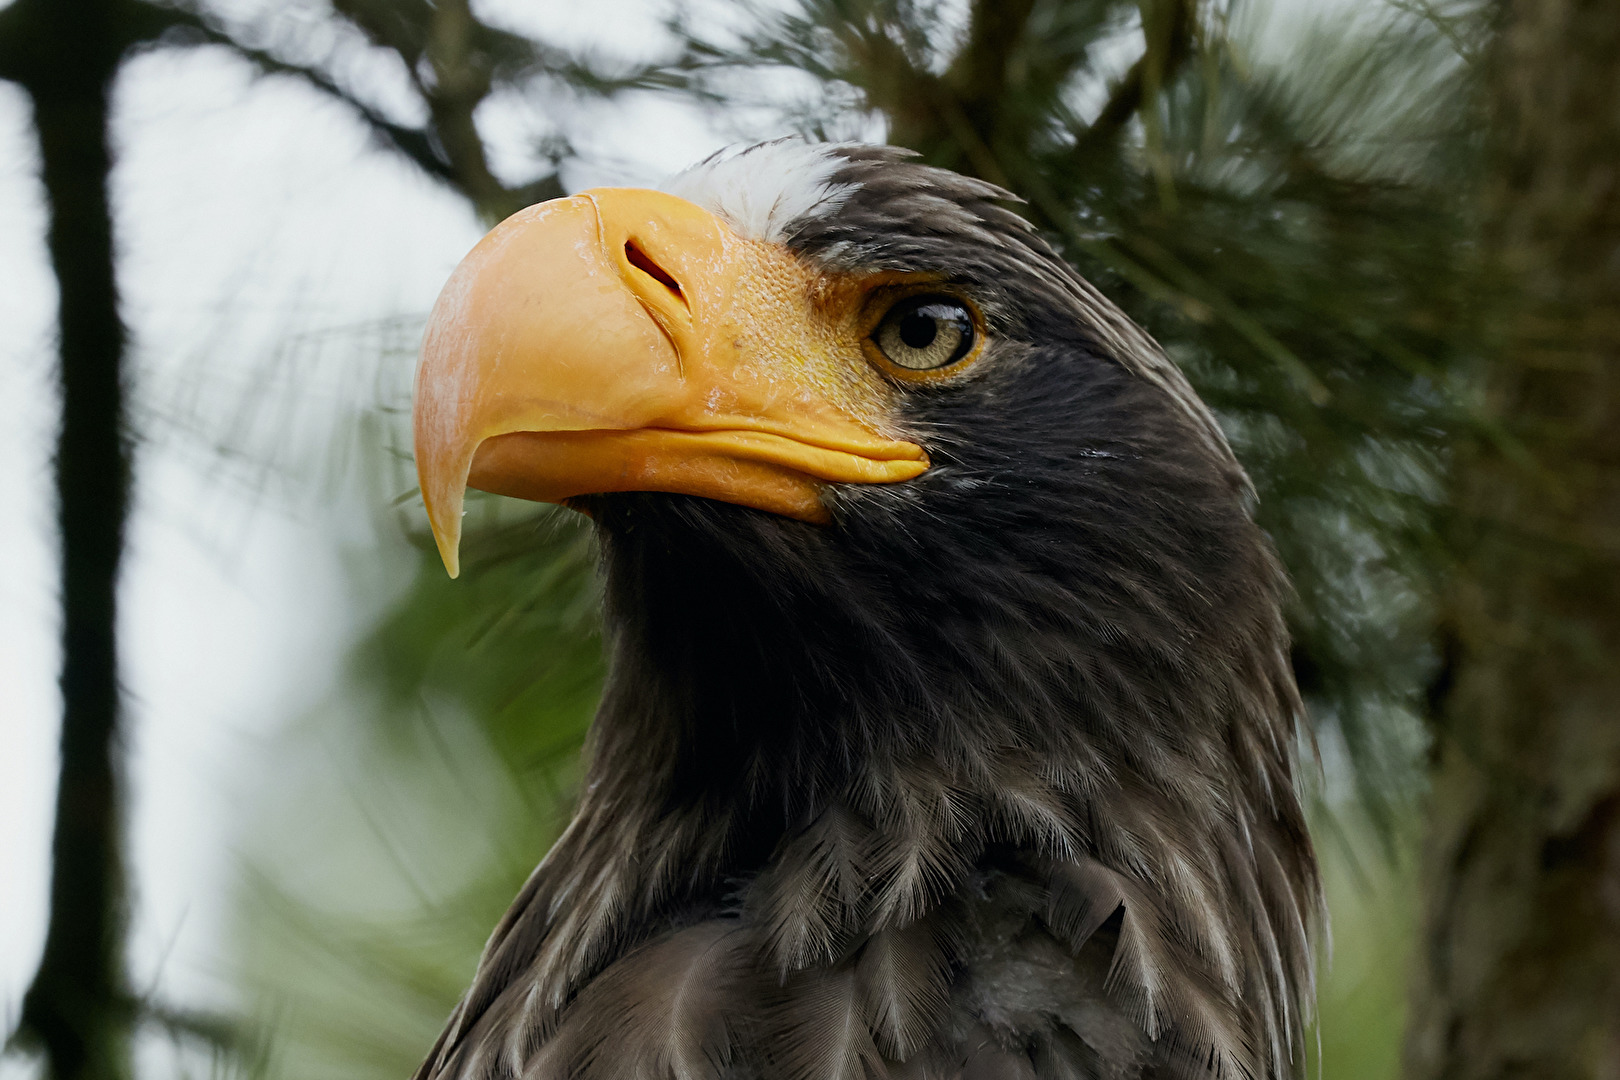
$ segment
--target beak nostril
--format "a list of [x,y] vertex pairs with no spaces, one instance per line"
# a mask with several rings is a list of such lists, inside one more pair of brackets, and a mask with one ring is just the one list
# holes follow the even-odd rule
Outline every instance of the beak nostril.
[[630,264],[662,284],[672,293],[675,298],[684,304],[685,300],[681,287],[673,277],[639,248],[633,240],[627,240],[624,246],[625,257]]

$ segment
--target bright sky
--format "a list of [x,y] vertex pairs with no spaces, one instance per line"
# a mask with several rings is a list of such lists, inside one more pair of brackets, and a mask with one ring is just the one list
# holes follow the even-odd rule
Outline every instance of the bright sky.
[[[133,805],[128,834],[134,871],[133,980],[173,1003],[218,1006],[226,986],[216,960],[233,860],[235,812],[256,781],[255,758],[273,731],[330,691],[349,636],[363,623],[341,553],[363,539],[372,507],[345,506],[342,473],[321,461],[343,419],[384,395],[398,402],[408,386],[411,360],[403,354],[378,376],[371,329],[393,317],[419,318],[481,229],[462,202],[376,146],[345,109],[288,80],[255,79],[245,64],[215,49],[151,54],[128,64],[117,85],[115,195],[125,317],[132,331],[140,429],[137,500],[120,598]],[[0,535],[0,1024],[10,1030],[43,938],[58,721],[54,529],[48,458],[57,414],[53,384],[54,285],[44,251],[45,218],[27,100],[16,87],[0,82],[0,500],[10,525]],[[738,134],[686,108],[646,101],[569,116],[571,138],[594,162],[566,175],[571,187],[655,181]],[[657,36],[648,2],[490,4],[555,41],[584,42],[607,26],[639,26],[650,47]],[[501,133],[495,164],[517,178],[525,168],[524,135],[541,129],[533,104],[507,99],[479,116],[487,132]],[[0,1062],[3,1080],[32,1075],[16,1059]],[[166,1071],[148,1048],[143,1073]]]

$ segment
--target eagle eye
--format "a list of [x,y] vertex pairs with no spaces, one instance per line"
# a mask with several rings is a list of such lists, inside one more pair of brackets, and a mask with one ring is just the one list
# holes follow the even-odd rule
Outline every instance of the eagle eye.
[[973,352],[978,335],[975,318],[963,302],[945,295],[927,294],[903,299],[889,309],[870,336],[885,360],[896,367],[908,371],[935,371],[956,364]]

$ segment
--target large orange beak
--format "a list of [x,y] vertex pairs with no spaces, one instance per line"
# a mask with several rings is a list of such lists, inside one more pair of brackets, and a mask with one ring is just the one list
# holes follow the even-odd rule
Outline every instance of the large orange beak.
[[414,421],[416,459],[423,497],[442,559],[456,577],[464,487],[542,501],[617,491],[661,491],[709,497],[810,521],[827,520],[820,494],[825,483],[882,483],[910,479],[929,467],[921,447],[877,433],[829,357],[826,328],[817,326],[808,272],[781,247],[744,239],[700,207],[672,195],[633,189],[601,189],[520,210],[488,234],[453,272],[430,316],[417,375]]

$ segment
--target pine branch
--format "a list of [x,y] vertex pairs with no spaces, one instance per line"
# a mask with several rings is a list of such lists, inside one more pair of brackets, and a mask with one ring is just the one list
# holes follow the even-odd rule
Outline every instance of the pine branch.
[[1009,61],[1026,33],[1029,19],[1036,5],[1035,0],[976,0],[971,11],[967,41],[952,63],[948,80],[956,89],[956,96],[966,112],[973,113],[994,106],[1006,91]]
[[229,48],[266,74],[290,76],[347,106],[384,145],[472,202],[486,219],[497,220],[530,203],[565,194],[555,171],[523,184],[509,186],[494,175],[474,115],[499,83],[520,81],[542,72],[607,93],[636,80],[609,80],[558,52],[480,22],[464,0],[444,0],[438,4],[338,0],[334,10],[372,45],[396,53],[429,114],[429,122],[419,128],[397,122],[342,83],[319,63],[296,62],[265,48],[245,43],[231,32],[194,15],[188,25],[206,41]]
[[1145,48],[1143,53],[1115,86],[1099,114],[1083,132],[1079,133],[1069,155],[1069,168],[1082,168],[1099,153],[1116,142],[1124,128],[1178,71],[1191,55],[1197,22],[1196,0],[1169,0],[1160,7],[1161,17],[1144,25]]
[[199,23],[195,27],[209,42],[223,46],[252,63],[264,74],[291,76],[345,105],[389,148],[401,154],[433,178],[453,184],[456,178],[451,166],[436,149],[429,131],[396,123],[337,83],[329,74],[317,68],[280,59],[267,50],[243,44],[222,31]]

